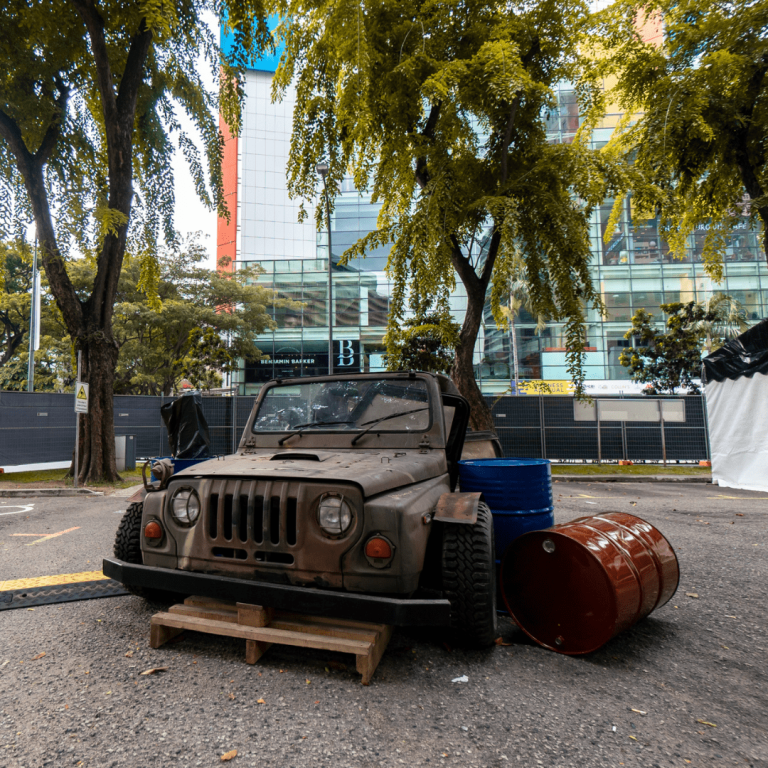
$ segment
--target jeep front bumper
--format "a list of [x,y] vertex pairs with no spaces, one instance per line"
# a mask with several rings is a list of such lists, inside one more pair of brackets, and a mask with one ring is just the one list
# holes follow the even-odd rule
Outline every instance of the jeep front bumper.
[[103,558],[103,574],[125,585],[150,589],[159,589],[184,595],[195,595],[277,608],[282,610],[313,615],[364,621],[400,626],[441,626],[450,624],[450,602],[446,599],[402,599],[250,581],[217,575],[132,564],[113,558]]

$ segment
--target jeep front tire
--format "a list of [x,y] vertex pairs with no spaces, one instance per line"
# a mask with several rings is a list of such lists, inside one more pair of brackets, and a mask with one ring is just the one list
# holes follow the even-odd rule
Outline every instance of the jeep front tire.
[[463,645],[478,648],[490,646],[495,642],[497,635],[494,532],[491,512],[487,505],[480,501],[476,523],[472,525],[462,524],[449,524],[444,527],[441,564],[443,593],[451,604],[451,627],[458,642]]

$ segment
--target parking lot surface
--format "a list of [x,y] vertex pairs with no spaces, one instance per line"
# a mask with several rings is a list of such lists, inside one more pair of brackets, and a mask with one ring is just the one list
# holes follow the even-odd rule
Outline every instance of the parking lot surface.
[[[0,766],[11,768],[47,766],[222,766],[221,756],[237,751],[229,765],[287,768],[310,766],[549,766],[586,768],[608,766],[768,766],[767,495],[700,485],[554,482],[557,522],[607,511],[626,511],[647,519],[665,534],[678,553],[682,576],[678,592],[666,606],[587,657],[565,657],[538,647],[506,617],[500,623],[501,644],[487,651],[466,651],[446,645],[438,633],[397,630],[369,687],[362,687],[351,656],[274,645],[256,666],[244,664],[244,641],[189,633],[154,651],[148,647],[149,618],[162,607],[128,596],[0,612]],[[125,500],[113,498],[0,499],[0,581],[95,570],[109,553]]]

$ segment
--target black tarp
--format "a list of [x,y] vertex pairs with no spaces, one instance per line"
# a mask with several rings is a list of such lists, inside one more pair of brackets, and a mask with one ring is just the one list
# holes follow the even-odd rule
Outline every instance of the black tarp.
[[768,319],[765,319],[735,338],[726,342],[722,347],[702,360],[702,380],[705,384],[710,381],[722,381],[726,379],[736,379],[744,376],[750,377],[757,373],[768,374]]
[[168,432],[169,442],[173,457],[177,459],[198,459],[211,458],[211,444],[207,422],[203,413],[201,396],[197,393],[188,393],[162,406],[160,411]]

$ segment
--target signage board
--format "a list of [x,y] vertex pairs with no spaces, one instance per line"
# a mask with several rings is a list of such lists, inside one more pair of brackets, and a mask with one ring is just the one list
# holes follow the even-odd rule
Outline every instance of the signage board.
[[75,387],[75,413],[88,413],[89,393],[89,387],[88,383],[77,381]]

